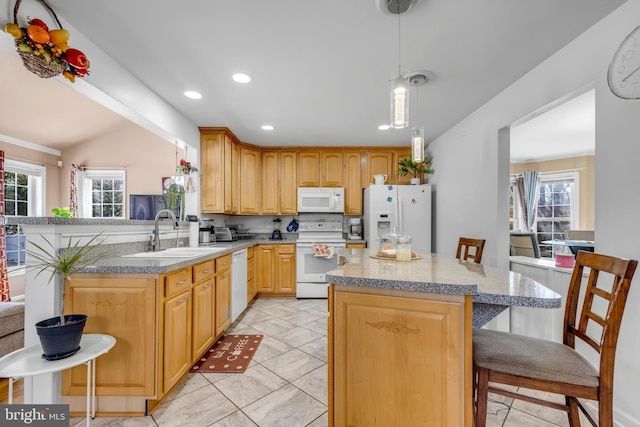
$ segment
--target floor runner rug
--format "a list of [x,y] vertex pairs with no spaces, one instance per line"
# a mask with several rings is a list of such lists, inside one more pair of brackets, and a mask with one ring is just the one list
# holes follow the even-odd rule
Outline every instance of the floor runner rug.
[[246,370],[264,335],[228,335],[222,337],[211,346],[207,351],[194,365],[190,372],[227,373],[235,372],[241,373]]

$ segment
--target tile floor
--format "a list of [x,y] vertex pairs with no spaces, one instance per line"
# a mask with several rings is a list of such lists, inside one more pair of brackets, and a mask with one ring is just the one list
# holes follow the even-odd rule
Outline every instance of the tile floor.
[[[241,374],[190,373],[152,416],[129,418],[114,418],[98,417],[90,423],[95,427],[262,427],[312,427],[327,426],[327,347],[326,330],[328,313],[326,300],[301,300],[289,299],[256,299],[226,333],[264,334],[264,338],[248,369]],[[490,404],[487,425],[491,427],[568,426],[566,416],[563,412],[492,395]],[[85,418],[72,418],[71,426],[84,426]]]

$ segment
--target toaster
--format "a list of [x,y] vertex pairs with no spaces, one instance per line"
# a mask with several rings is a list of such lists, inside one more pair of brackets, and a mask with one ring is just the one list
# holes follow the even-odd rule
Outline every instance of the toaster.
[[237,232],[232,231],[229,227],[215,227],[215,237],[217,242],[225,242],[234,241],[238,239]]

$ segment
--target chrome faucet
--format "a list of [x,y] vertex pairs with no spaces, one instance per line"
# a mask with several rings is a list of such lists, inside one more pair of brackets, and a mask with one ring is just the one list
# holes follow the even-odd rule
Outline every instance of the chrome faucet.
[[168,209],[163,209],[158,211],[155,217],[154,222],[154,229],[150,238],[150,242],[151,251],[155,251],[160,249],[159,226],[160,214],[167,213],[171,217],[173,224],[173,229],[178,231],[179,224],[173,211]]

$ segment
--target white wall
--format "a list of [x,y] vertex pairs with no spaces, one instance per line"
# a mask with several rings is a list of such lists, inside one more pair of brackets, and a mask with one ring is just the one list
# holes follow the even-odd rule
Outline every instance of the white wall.
[[[640,147],[638,140],[640,133],[640,101],[620,100],[609,91],[606,79],[608,65],[620,43],[639,24],[640,0],[631,0],[514,83],[431,144],[430,148],[436,173],[429,180],[434,185],[435,227],[435,252],[451,254],[455,252],[458,236],[466,235],[488,239],[483,261],[490,265],[508,266],[508,196],[507,190],[508,170],[503,163],[508,160],[508,138],[498,138],[499,130],[535,110],[581,87],[594,84],[596,92],[596,206],[595,211],[596,251],[616,256],[640,259],[640,241],[636,227],[640,210],[640,176],[637,172]],[[636,331],[640,318],[640,273],[638,273],[631,290],[622,326],[616,361],[614,404],[616,421],[625,426],[640,426],[640,406],[637,399],[637,390],[640,383],[640,344]]]
[[[100,49],[65,20],[63,16],[58,15],[65,28],[70,32],[69,45],[85,52],[91,62],[91,74],[83,79],[77,79],[75,84],[67,83],[75,89],[147,129],[172,142],[179,140],[199,150],[199,132],[196,125],[181,114],[118,63]],[[33,18],[40,17],[50,24],[54,22],[48,11],[38,2],[27,2],[23,1],[20,6],[18,16],[19,24],[25,24],[27,15]],[[14,1],[0,0],[0,23],[13,22],[13,9]],[[14,39],[5,33],[0,38],[0,47],[3,51],[15,53]],[[60,76],[55,78],[67,84],[66,79]]]

